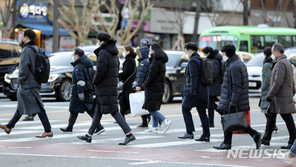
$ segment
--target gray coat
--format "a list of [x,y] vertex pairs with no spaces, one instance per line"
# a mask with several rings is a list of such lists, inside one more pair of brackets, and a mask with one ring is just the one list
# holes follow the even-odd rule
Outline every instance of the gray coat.
[[32,72],[33,71],[35,70],[35,64],[36,56],[37,56],[31,47],[32,47],[39,50],[37,46],[36,46],[34,42],[29,42],[24,48],[21,53],[20,61],[19,66],[19,78],[18,76],[19,87],[17,93],[18,104],[17,108],[20,114],[24,114],[29,115],[40,113],[42,109],[44,112],[43,105],[40,95],[39,96],[41,85],[41,83],[38,83],[35,78]]
[[281,55],[275,62],[274,68],[273,68],[271,77],[271,81],[270,85],[271,85],[268,95],[272,100],[269,110],[270,113],[286,114],[295,113],[295,108],[293,98],[295,91],[293,76],[293,70],[292,66],[288,60],[287,59],[286,55]]
[[267,112],[267,110],[270,104],[266,99],[268,93],[270,89],[270,81],[272,70],[273,65],[274,63],[271,57],[270,57],[266,59],[264,65],[263,64],[262,75],[262,80],[261,95],[260,102],[259,106],[260,106],[262,112],[266,114]]

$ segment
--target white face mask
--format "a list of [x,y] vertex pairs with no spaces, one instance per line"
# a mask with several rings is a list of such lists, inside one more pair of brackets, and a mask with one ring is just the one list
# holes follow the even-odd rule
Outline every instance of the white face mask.
[[123,52],[122,56],[123,54],[123,57],[126,57],[126,52]]
[[151,58],[151,52],[149,52],[148,57],[149,58]]
[[275,59],[275,57],[272,53],[271,57],[274,61]]
[[189,54],[186,53],[185,55],[187,59],[191,59],[190,58]]
[[75,62],[74,56],[71,57],[73,62]]

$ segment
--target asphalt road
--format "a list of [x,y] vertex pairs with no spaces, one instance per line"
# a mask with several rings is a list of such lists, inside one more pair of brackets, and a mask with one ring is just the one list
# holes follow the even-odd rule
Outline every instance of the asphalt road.
[[[191,140],[181,140],[176,137],[183,135],[185,131],[185,127],[181,111],[180,98],[169,104],[163,105],[160,112],[173,121],[169,131],[165,134],[144,134],[144,128],[137,128],[141,121],[140,117],[135,117],[127,116],[127,121],[133,130],[137,140],[131,143],[127,146],[117,146],[125,137],[118,125],[114,123],[114,119],[108,115],[104,115],[102,119],[102,123],[106,131],[100,135],[94,135],[92,144],[88,144],[76,138],[77,135],[84,135],[90,126],[91,120],[87,114],[80,114],[72,133],[62,133],[59,128],[66,127],[69,115],[68,108],[69,102],[57,102],[53,99],[44,99],[44,104],[53,129],[54,134],[54,138],[38,139],[34,136],[42,133],[43,128],[37,116],[33,122],[24,122],[20,121],[9,135],[0,131],[0,167],[16,167],[20,166],[45,167],[50,166],[65,167],[72,166],[76,167],[85,166],[95,167],[100,166],[120,167],[141,165],[142,166],[172,166],[176,167],[203,166],[285,166],[286,164],[282,159],[276,158],[264,159],[260,158],[256,159],[249,158],[245,159],[230,159],[226,157],[228,151],[216,151],[212,147],[220,144],[223,140],[223,133],[220,121],[220,117],[217,112],[215,116],[215,128],[211,128],[211,143],[198,142]],[[253,128],[264,133],[266,119],[257,106],[259,99],[256,97],[250,97],[251,111],[251,124]],[[262,149],[277,149],[282,145],[287,144],[288,138],[288,132],[282,119],[278,116],[277,121],[279,131],[273,134],[273,138],[270,147],[262,147]],[[12,102],[0,93],[0,123],[3,124],[7,123],[14,113],[16,109],[16,102]],[[255,148],[253,140],[249,135],[243,134],[238,134],[233,137],[232,150],[247,149],[251,150]],[[200,120],[195,109],[192,109],[196,129],[195,138],[198,138],[202,132]]]

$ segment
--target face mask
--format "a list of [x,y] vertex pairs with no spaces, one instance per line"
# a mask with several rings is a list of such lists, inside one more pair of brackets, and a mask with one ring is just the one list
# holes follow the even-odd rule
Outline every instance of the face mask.
[[72,56],[72,61],[75,62],[74,56]]
[[271,57],[274,61],[275,59],[275,57],[272,53]]
[[189,59],[190,59],[190,58],[189,54],[185,54],[186,58]]
[[149,53],[148,56],[148,58],[151,58],[151,53]]
[[123,57],[126,57],[126,52],[123,52],[122,56],[123,54]]

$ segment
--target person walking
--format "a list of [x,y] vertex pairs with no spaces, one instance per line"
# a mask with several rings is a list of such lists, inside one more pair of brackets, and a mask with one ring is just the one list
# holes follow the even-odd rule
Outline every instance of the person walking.
[[202,59],[197,52],[198,48],[195,43],[189,43],[185,45],[185,51],[188,56],[189,54],[189,62],[186,68],[185,77],[186,75],[186,84],[182,88],[182,112],[184,120],[186,127],[186,133],[182,136],[177,138],[184,139],[193,139],[194,137],[193,133],[195,130],[192,118],[191,109],[195,106],[201,119],[203,129],[203,133],[200,138],[196,139],[196,141],[200,141],[209,142],[210,138],[209,121],[206,112],[208,95],[207,86],[202,85]]
[[205,47],[202,51],[206,57],[208,59],[212,60],[213,64],[213,83],[208,86],[208,113],[209,123],[209,127],[213,128],[214,126],[214,110],[218,111],[217,110],[218,105],[214,102],[216,102],[218,98],[216,97],[221,95],[221,85],[223,81],[222,62],[221,62],[223,58],[221,54],[220,55],[218,50],[213,50],[213,48],[211,47]]
[[289,138],[288,145],[280,147],[283,149],[290,149],[295,141],[296,134],[294,121],[292,115],[296,112],[294,104],[293,97],[295,93],[295,87],[293,77],[293,70],[292,66],[284,53],[284,48],[281,44],[275,43],[272,47],[272,53],[275,57],[276,60],[273,66],[271,77],[270,85],[270,89],[267,95],[266,100],[271,103],[267,110],[269,121],[267,122],[266,129],[262,142],[265,145],[269,145],[272,135],[272,133],[276,124],[276,118],[277,114],[280,114],[286,124],[287,128],[289,132]]
[[[72,132],[73,128],[74,125],[78,117],[79,112],[80,113],[84,113],[85,110],[92,119],[94,116],[94,110],[90,108],[92,108],[92,104],[94,103],[93,98],[93,94],[92,90],[88,90],[87,87],[87,83],[92,82],[89,76],[87,76],[88,74],[88,68],[93,68],[93,63],[85,54],[83,50],[79,48],[75,48],[74,50],[73,57],[74,61],[72,64],[74,67],[72,75],[72,88],[69,108],[70,114],[70,115],[67,128],[61,128],[59,129],[63,132]],[[96,132],[101,133],[105,131],[103,126],[98,121]]]
[[102,114],[111,114],[123,131],[126,136],[124,142],[118,144],[121,145],[126,145],[130,142],[136,140],[135,136],[132,134],[131,129],[123,117],[119,112],[118,105],[118,90],[117,85],[118,79],[119,63],[118,54],[119,52],[116,46],[116,40],[111,39],[110,35],[106,33],[100,33],[97,35],[98,45],[101,46],[94,51],[97,57],[97,66],[96,73],[94,79],[94,84],[96,88],[97,109],[90,128],[87,134],[82,136],[77,136],[78,138],[87,142],[91,142],[93,134],[96,128],[97,123],[101,120]]
[[[248,74],[246,66],[239,58],[235,53],[236,49],[234,45],[229,44],[224,46],[223,46],[222,50],[228,58],[226,62],[226,68],[223,81],[222,88],[221,98],[219,103],[218,108],[219,113],[223,114],[227,114],[228,112],[232,113],[248,111],[250,110],[249,101]],[[231,149],[231,145],[233,132],[224,132],[224,141],[218,146],[214,146],[215,149],[224,150]],[[260,133],[253,129],[248,125],[244,132],[248,133],[253,139],[256,144],[256,149],[259,149],[261,145],[261,133]]]
[[[265,57],[263,64],[262,73],[262,82],[261,91],[261,95],[259,103],[259,107],[261,108],[261,112],[264,113],[267,120],[266,125],[269,124],[270,121],[269,114],[267,111],[271,103],[266,100],[268,92],[269,92],[270,88],[270,81],[272,70],[274,63],[274,62],[271,56],[272,55],[271,48],[272,47],[266,47],[263,52]],[[262,145],[263,144],[269,145],[270,144],[263,139],[266,137],[263,137],[262,141]],[[274,132],[275,131],[277,131],[277,128],[275,124]],[[265,131],[268,131],[267,126],[266,127]]]
[[23,39],[24,47],[21,53],[19,65],[19,72],[18,79],[19,87],[17,91],[17,97],[18,101],[17,105],[17,109],[14,115],[8,124],[4,125],[0,124],[0,128],[10,135],[10,133],[23,114],[30,115],[37,114],[44,128],[44,132],[40,135],[35,137],[40,138],[53,137],[53,133],[51,130],[51,126],[48,118],[42,101],[40,95],[41,83],[36,80],[34,74],[36,63],[37,53],[41,51],[36,45],[34,41],[36,37],[35,33],[32,29],[28,29],[24,31]]
[[137,69],[135,59],[137,55],[134,51],[134,48],[130,45],[124,46],[126,54],[125,60],[123,64],[122,72],[120,73],[119,74],[119,80],[123,82],[123,89],[121,93],[119,95],[120,112],[124,118],[126,114],[130,114],[129,94],[135,92],[133,88],[133,83],[135,80],[136,73]]
[[169,62],[168,61],[168,57],[167,55],[162,49],[158,43],[155,43],[150,46],[150,50],[151,56],[149,59],[150,64],[149,67],[147,75],[144,86],[145,92],[145,99],[144,104],[142,108],[149,111],[149,112],[152,116],[153,126],[145,131],[147,133],[158,133],[159,127],[159,121],[163,126],[163,131],[164,133],[169,129],[171,125],[171,121],[164,117],[159,111],[162,103],[162,99],[164,92],[164,88],[165,76],[166,68],[165,63]]
[[[148,39],[144,38],[142,39],[141,40],[141,47],[139,48],[137,48],[137,52],[139,59],[138,58],[139,64],[139,65],[137,69],[136,80],[136,91],[143,91],[144,89],[144,81],[145,81],[149,66],[149,57],[148,59],[149,52],[150,42]],[[148,123],[149,123],[151,119],[151,115],[149,114],[145,115],[143,115],[141,116],[142,120],[142,123],[137,127],[148,127]]]

